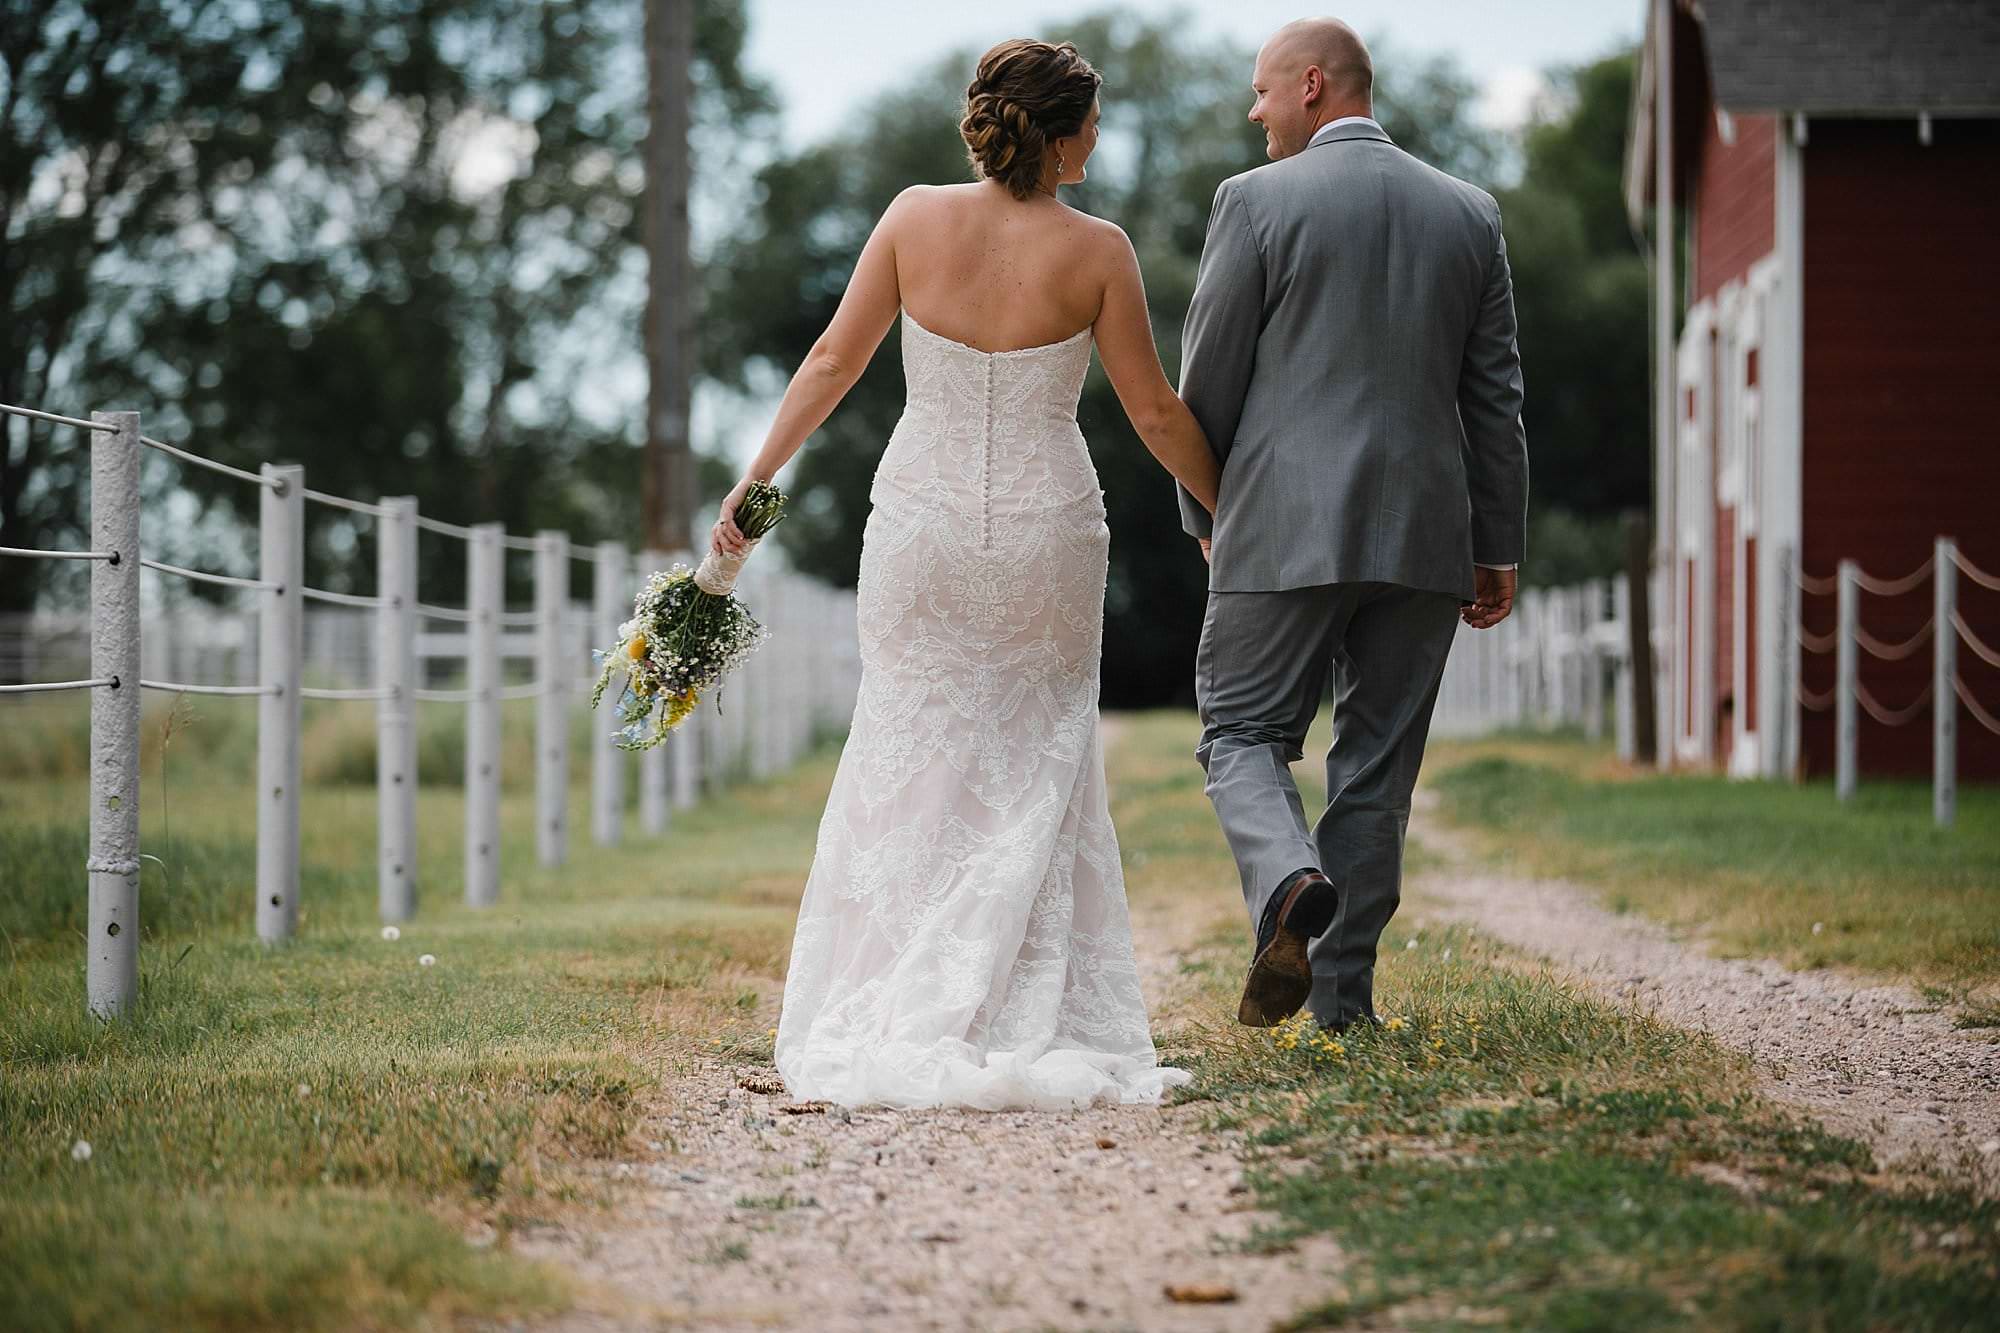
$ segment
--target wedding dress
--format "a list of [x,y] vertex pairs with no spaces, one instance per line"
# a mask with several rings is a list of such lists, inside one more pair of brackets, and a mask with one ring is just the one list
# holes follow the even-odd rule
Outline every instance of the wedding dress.
[[1074,414],[1092,352],[1088,328],[1061,342],[989,354],[929,331],[906,314],[901,321],[907,404],[873,479],[857,590],[861,690],[824,814],[794,936],[774,1061],[792,1096],[855,1105],[1054,1109],[1098,1102],[1153,1103],[1192,1076],[1158,1064],[1139,987],[1116,835],[1109,818],[1098,732],[1099,665],[1109,536],[1101,491]]

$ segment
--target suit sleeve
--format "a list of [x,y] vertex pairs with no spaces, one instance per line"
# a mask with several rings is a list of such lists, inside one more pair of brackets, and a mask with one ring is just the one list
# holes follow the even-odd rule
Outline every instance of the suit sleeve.
[[1491,566],[1517,565],[1524,558],[1528,472],[1528,462],[1522,411],[1524,398],[1510,270],[1497,212],[1494,216],[1494,246],[1478,311],[1463,354],[1458,397],[1466,443],[1474,563]]
[[[1231,182],[1223,182],[1216,194],[1183,333],[1180,392],[1219,460],[1226,465],[1249,386],[1263,320],[1265,277],[1263,261],[1252,234],[1245,207]],[[1184,530],[1197,537],[1211,536],[1211,515],[1185,489],[1176,485]]]

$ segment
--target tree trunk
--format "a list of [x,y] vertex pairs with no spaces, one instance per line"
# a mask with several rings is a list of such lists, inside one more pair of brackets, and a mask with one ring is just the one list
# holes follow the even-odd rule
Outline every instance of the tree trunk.
[[645,148],[647,183],[643,228],[649,260],[649,289],[644,331],[650,383],[642,496],[646,547],[675,552],[690,548],[690,520],[697,500],[689,433],[691,310],[692,287],[688,240],[690,73],[694,0],[655,0],[647,6],[645,38],[649,84],[649,132]]

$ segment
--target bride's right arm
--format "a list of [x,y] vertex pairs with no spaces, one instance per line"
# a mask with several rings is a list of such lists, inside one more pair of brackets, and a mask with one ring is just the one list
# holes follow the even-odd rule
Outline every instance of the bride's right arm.
[[1121,404],[1147,449],[1196,500],[1212,513],[1217,502],[1220,468],[1216,455],[1196,419],[1163,373],[1150,322],[1138,260],[1128,238],[1119,230],[1109,241],[1113,251],[1102,306],[1094,331],[1100,358]]
[[896,318],[901,304],[895,252],[895,235],[912,202],[914,188],[901,193],[887,209],[864,246],[836,312],[791,379],[765,441],[742,478],[723,503],[711,545],[735,554],[747,549],[747,541],[732,520],[735,509],[751,481],[770,481],[822,424],[856,382]]

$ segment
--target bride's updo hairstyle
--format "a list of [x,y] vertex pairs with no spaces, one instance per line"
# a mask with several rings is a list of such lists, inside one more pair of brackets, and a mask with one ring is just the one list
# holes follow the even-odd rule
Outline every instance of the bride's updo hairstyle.
[[1048,142],[1077,134],[1084,126],[1103,78],[1070,43],[1053,44],[1029,39],[1014,39],[995,46],[981,58],[966,94],[966,108],[959,127],[978,177],[998,180],[1018,199],[1027,199],[1041,180]]

